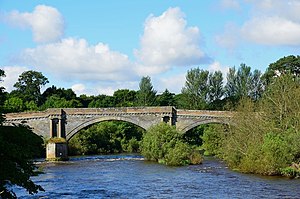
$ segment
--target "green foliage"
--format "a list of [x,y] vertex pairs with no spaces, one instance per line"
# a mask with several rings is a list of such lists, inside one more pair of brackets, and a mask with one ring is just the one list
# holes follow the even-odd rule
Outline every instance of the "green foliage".
[[105,154],[109,153],[130,152],[138,152],[139,148],[139,143],[142,137],[143,130],[132,124],[126,122],[112,121],[106,121],[108,122],[103,122],[93,125],[87,129],[82,130],[73,137],[69,142],[69,150],[70,154],[74,155],[89,154]]
[[45,103],[46,100],[50,97],[54,95],[60,98],[63,98],[67,100],[68,101],[74,100],[76,99],[76,95],[72,89],[56,88],[56,86],[52,85],[52,86],[46,89],[43,93],[41,97],[42,98],[42,102]]
[[110,96],[102,95],[98,95],[100,96],[96,96],[95,99],[94,99],[89,103],[88,107],[91,108],[100,108],[109,107],[113,107],[115,106],[115,102],[114,97]]
[[175,95],[174,93],[170,93],[168,89],[166,89],[162,94],[157,96],[157,105],[160,106],[174,106],[176,105],[174,97]]
[[79,103],[81,102],[75,99],[68,100],[64,98],[60,98],[60,97],[56,95],[53,95],[49,97],[41,107],[42,110],[49,108],[74,108],[83,106]]
[[204,155],[207,155],[220,156],[222,147],[222,142],[224,138],[224,134],[225,128],[223,125],[217,124],[211,124],[205,126],[203,134],[201,137],[203,143],[201,147],[205,152],[204,151]]
[[221,99],[222,98],[224,94],[223,83],[223,76],[221,71],[214,71],[216,72],[212,73],[209,74],[208,83],[209,89],[208,87],[207,101],[210,103],[212,103],[216,101]]
[[114,102],[116,107],[131,107],[135,104],[134,103],[136,96],[136,92],[132,90],[126,89],[123,89],[115,91],[113,95],[115,102]]
[[182,93],[185,99],[187,107],[185,108],[194,109],[204,109],[206,106],[206,97],[209,90],[208,82],[209,72],[207,71],[202,70],[198,68],[194,68],[196,69],[192,69],[187,72],[185,85],[182,89]]
[[287,74],[291,74],[294,77],[299,78],[300,74],[300,56],[297,56],[292,55],[285,57],[281,58],[275,62],[270,64],[266,71],[264,75],[264,79],[266,80],[267,84],[271,83],[273,79],[280,76],[281,75]]
[[292,163],[292,165],[288,167],[284,168],[281,168],[280,170],[280,174],[283,176],[291,178],[300,178],[300,163],[296,164],[297,163]]
[[203,134],[206,127],[207,129],[208,125],[200,125],[186,132],[183,136],[183,138],[189,145],[197,147],[202,145],[202,139],[201,137]]
[[[164,164],[176,166],[189,164],[197,162],[196,160],[197,156],[193,156],[192,155],[193,151],[189,145],[182,140],[182,134],[177,131],[174,127],[169,125],[165,123],[161,123],[153,126],[144,134],[141,146],[141,152],[144,157],[149,160],[156,161],[160,163],[164,163]],[[193,157],[193,161],[191,161],[192,156]]]
[[137,105],[140,106],[151,106],[155,105],[156,96],[156,92],[153,88],[151,81],[151,78],[148,76],[144,77],[143,76],[139,84],[139,89],[137,92]]
[[35,157],[40,155],[39,152],[44,149],[42,148],[43,141],[40,137],[33,133],[28,127],[24,126],[10,127],[4,126],[0,126],[0,188],[0,194],[1,198],[16,198],[15,193],[11,190],[11,186],[15,185],[20,186],[24,188],[31,194],[37,193],[39,191],[43,191],[42,187],[33,183],[30,179],[30,176],[37,175],[37,172],[35,172],[35,167],[30,160]]
[[24,109],[24,103],[22,99],[17,97],[11,97],[6,100],[5,100],[4,104],[4,108],[5,112],[22,112]]
[[41,99],[41,95],[40,91],[41,87],[48,83],[49,83],[48,79],[40,72],[30,70],[30,71],[23,72],[19,77],[17,82],[14,85],[15,89],[16,88],[20,98],[24,101],[33,101],[38,104],[39,103]]
[[222,148],[222,155],[231,167],[244,172],[264,174],[265,175],[276,175],[281,173],[283,169],[295,162],[299,162],[300,158],[300,145],[299,141],[300,137],[300,114],[299,116],[300,108],[299,100],[300,98],[300,86],[291,75],[282,75],[274,80],[269,86],[260,102],[255,104],[254,102],[248,99],[243,99],[233,120],[225,139],[223,139]]
[[239,99],[247,97],[251,97],[252,99],[256,100],[260,98],[264,90],[264,87],[263,82],[261,79],[262,75],[260,71],[256,70],[252,73],[251,71],[251,67],[244,64],[241,64],[237,71],[234,67],[229,69],[229,73],[227,75],[227,82],[225,86],[225,94],[227,98]]

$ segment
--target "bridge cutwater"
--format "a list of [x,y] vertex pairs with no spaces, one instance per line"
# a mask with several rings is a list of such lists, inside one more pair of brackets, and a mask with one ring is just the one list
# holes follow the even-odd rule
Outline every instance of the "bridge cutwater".
[[[174,107],[166,106],[164,107],[129,107],[107,108],[65,108],[61,109],[55,108],[45,110],[47,111],[33,112],[9,113],[5,115],[6,119],[3,125],[25,124],[31,127],[34,133],[41,136],[46,139],[54,137],[64,138],[68,141],[78,132],[82,129],[95,123],[106,121],[124,121],[132,123],[146,130],[153,125],[163,122],[176,126],[176,129],[184,133],[193,128],[199,125],[209,123],[228,123],[232,113],[227,111],[188,110],[182,109],[177,109]],[[47,146],[47,159],[67,159],[67,143],[49,143]]]

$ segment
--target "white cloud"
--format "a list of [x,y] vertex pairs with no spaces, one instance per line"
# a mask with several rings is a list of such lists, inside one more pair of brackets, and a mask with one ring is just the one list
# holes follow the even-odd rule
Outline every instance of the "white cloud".
[[178,8],[170,8],[161,15],[157,17],[150,15],[145,22],[144,29],[144,33],[141,38],[141,49],[135,51],[135,55],[140,63],[146,66],[184,66],[189,65],[198,64],[202,62],[207,61],[207,57],[200,47],[200,43],[201,36],[198,27],[187,27],[187,23],[184,17],[184,13]]
[[71,88],[77,95],[86,94],[86,88],[84,84],[78,83],[80,84],[75,84],[71,86]]
[[115,91],[119,89],[124,89],[137,90],[138,88],[137,89],[138,82],[136,81],[123,81],[117,82],[119,81],[115,82],[102,82],[98,83],[94,82],[90,82],[74,84],[75,85],[71,86],[72,90],[78,95],[84,94],[89,95],[98,95],[103,94],[112,96]]
[[8,14],[4,17],[7,22],[12,25],[22,28],[30,28],[33,34],[33,38],[35,42],[51,42],[56,41],[62,37],[64,32],[64,21],[62,16],[59,11],[55,8],[48,6],[43,5],[39,5],[35,7],[34,12],[30,13],[27,12],[21,13],[18,11],[13,11]]
[[153,78],[153,81],[154,89],[157,90],[158,94],[160,94],[166,90],[164,89],[168,89],[169,91],[177,94],[180,93],[185,83],[185,75],[187,74],[177,74],[171,76],[159,78]]
[[223,75],[223,77],[225,80],[228,72],[229,72],[229,68],[231,67],[227,66],[223,66],[220,62],[216,61],[214,62],[208,66],[208,69],[210,72],[221,71]]
[[5,72],[6,77],[3,78],[3,82],[1,82],[1,85],[5,88],[7,92],[9,92],[15,89],[13,86],[17,81],[20,74],[24,73],[22,72],[29,70],[25,67],[15,66],[4,66],[3,69]]
[[300,46],[300,1],[298,0],[249,0],[245,1],[250,7],[250,17],[239,26],[236,25],[236,28],[232,28],[233,26],[225,27],[224,33],[217,36],[217,43],[222,46],[231,49],[237,46],[237,41],[242,42],[253,42],[257,44],[273,46]]
[[300,45],[300,24],[287,19],[275,16],[275,17],[254,18],[246,22],[241,29],[241,35],[246,39],[252,41],[256,43],[268,45],[288,45],[295,46]]
[[68,81],[82,80],[95,81],[105,80],[109,81],[126,80],[135,77],[133,70],[134,64],[129,61],[127,55],[114,51],[110,50],[108,45],[101,43],[94,45],[89,45],[85,39],[80,39],[68,38],[56,43],[41,45],[35,48],[25,49],[16,60],[27,65],[33,65],[37,70],[44,71],[55,76]]

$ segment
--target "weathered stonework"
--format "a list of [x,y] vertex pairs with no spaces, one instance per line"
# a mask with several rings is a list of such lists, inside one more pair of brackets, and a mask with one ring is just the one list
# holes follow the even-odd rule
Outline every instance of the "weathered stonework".
[[[95,123],[114,120],[130,122],[146,130],[152,126],[161,122],[165,122],[171,125],[175,125],[177,129],[184,133],[193,128],[201,124],[210,123],[229,123],[229,120],[232,115],[232,112],[218,111],[192,110],[185,110],[179,109],[177,110],[173,107],[168,106],[166,107],[131,107],[109,108],[75,108],[51,109],[41,112],[32,112],[14,113],[6,114],[6,120],[4,125],[11,125],[15,123],[24,123],[30,126],[35,133],[42,136],[46,139],[53,137],[60,137],[64,138],[68,141],[78,132],[82,129]],[[50,154],[55,154],[58,158],[57,151],[61,150],[60,145],[53,146],[49,144],[49,157],[48,154],[48,146],[47,149],[47,158],[53,156]]]
[[51,161],[59,161],[64,160],[62,161],[68,160],[68,150],[67,143],[48,143],[46,147],[46,160]]

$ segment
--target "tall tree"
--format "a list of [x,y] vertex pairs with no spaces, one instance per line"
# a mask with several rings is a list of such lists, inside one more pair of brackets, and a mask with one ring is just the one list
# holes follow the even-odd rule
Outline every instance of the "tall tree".
[[19,77],[17,82],[14,85],[14,86],[17,90],[17,91],[20,95],[19,97],[23,99],[23,101],[33,101],[38,104],[40,99],[41,99],[41,93],[40,91],[41,87],[48,83],[49,83],[48,79],[40,72],[29,70],[31,71],[26,71],[22,73]]
[[238,70],[235,69],[235,67],[229,69],[229,73],[227,75],[227,83],[225,86],[225,94],[227,98],[232,98],[238,100],[242,98],[243,97],[251,97],[255,100],[259,98],[262,94],[263,90],[263,85],[262,78],[261,80],[262,75],[260,71],[256,70],[252,73],[251,71],[251,67],[244,64],[241,64]]
[[72,89],[58,88],[56,86],[52,85],[52,86],[48,88],[43,92],[42,97],[44,103],[47,99],[47,98],[53,96],[51,95],[55,95],[61,98],[63,98],[67,100],[69,100],[76,99],[76,95],[74,91]]
[[300,76],[300,57],[299,55],[295,56],[293,55],[292,55],[285,57],[281,58],[275,62],[270,64],[265,73],[264,76],[265,79],[267,84],[269,84],[274,77],[277,77],[283,74],[285,74],[289,73],[293,76],[299,78]]
[[153,88],[151,81],[151,78],[148,76],[144,77],[143,76],[139,84],[139,89],[137,93],[137,105],[142,106],[151,106],[155,105],[156,92]]
[[185,85],[182,89],[182,93],[187,103],[185,108],[196,109],[204,109],[206,106],[206,97],[209,90],[208,82],[209,72],[205,70],[202,70],[198,68],[194,68],[196,69],[192,69],[187,72]]
[[210,73],[209,76],[209,81],[208,83],[209,89],[207,97],[209,102],[211,103],[217,100],[221,99],[224,93],[223,84],[223,76],[221,71],[215,71],[214,73]]
[[166,89],[162,94],[157,96],[157,104],[160,106],[175,106],[175,100],[174,98],[175,94],[168,91],[170,90]]
[[115,103],[117,107],[128,107],[133,106],[136,96],[136,91],[131,90],[127,89],[120,89],[116,91],[115,91],[113,95],[114,99],[115,99]]

